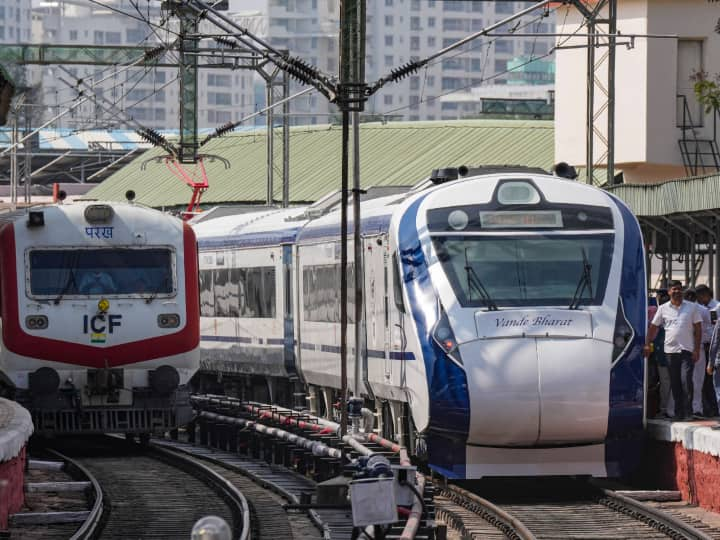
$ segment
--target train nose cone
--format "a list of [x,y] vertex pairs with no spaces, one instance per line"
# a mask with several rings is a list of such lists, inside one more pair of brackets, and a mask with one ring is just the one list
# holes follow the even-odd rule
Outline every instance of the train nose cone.
[[486,336],[480,324],[478,328],[480,339],[459,346],[467,374],[470,402],[470,425],[467,444],[489,446],[528,446],[576,443],[582,444],[604,440],[607,429],[611,345],[591,339],[590,317],[577,313],[568,316],[574,321],[563,328],[545,329],[540,333],[526,327]]

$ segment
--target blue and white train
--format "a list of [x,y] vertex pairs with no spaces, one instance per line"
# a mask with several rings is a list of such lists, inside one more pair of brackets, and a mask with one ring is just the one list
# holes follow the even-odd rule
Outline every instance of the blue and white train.
[[[646,328],[645,256],[639,223],[620,200],[601,190],[533,169],[511,168],[488,170],[446,169],[412,189],[376,197],[372,188],[362,202],[362,276],[364,303],[359,360],[355,363],[353,307],[348,331],[349,387],[377,411],[381,432],[425,453],[430,467],[448,477],[469,479],[490,476],[576,475],[619,476],[634,466],[639,454],[644,423],[645,374],[642,350]],[[233,210],[221,207],[202,216],[194,225],[200,249],[201,309],[201,368],[207,375],[205,384],[223,382],[224,389],[244,398],[290,403],[300,393],[317,414],[331,414],[340,386],[340,212],[336,193],[312,206],[221,215]],[[352,301],[355,266],[350,235],[349,297]]]

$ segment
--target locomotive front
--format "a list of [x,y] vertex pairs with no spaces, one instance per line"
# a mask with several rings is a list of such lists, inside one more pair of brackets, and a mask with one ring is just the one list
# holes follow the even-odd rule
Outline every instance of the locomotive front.
[[396,225],[401,273],[413,320],[415,357],[424,359],[409,372],[410,401],[416,425],[425,432],[430,465],[450,477],[475,478],[485,476],[546,475],[616,476],[632,466],[638,455],[644,417],[644,371],[641,351],[645,330],[645,274],[643,249],[638,223],[623,204],[600,190],[549,176],[522,175],[517,177],[495,176],[462,180],[437,188],[410,201]]
[[5,380],[17,399],[32,411],[36,432],[55,433],[102,432],[149,433],[156,430],[176,428],[190,415],[187,384],[199,365],[199,311],[195,238],[191,229],[180,220],[137,205],[93,202],[37,208],[0,227],[0,272],[2,299],[2,348],[0,364]]

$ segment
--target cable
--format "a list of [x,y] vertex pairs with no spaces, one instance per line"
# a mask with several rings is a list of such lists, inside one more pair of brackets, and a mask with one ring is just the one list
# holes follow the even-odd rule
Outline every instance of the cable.
[[173,34],[177,37],[180,37],[180,34],[171,30],[170,29],[156,24],[145,20],[132,14],[110,6],[103,3],[97,0],[90,0],[88,1],[101,7],[118,13],[148,25],[157,27],[168,32]]
[[[418,104],[432,101],[451,94],[474,87],[479,86],[484,82],[492,80],[508,73],[512,72],[538,60],[545,58],[553,54],[556,50],[573,37],[588,23],[585,19],[576,30],[559,42],[543,55],[533,58],[511,69],[507,69],[501,72],[496,73],[486,78],[481,78],[480,83],[474,82],[427,98],[418,102]],[[386,115],[407,109],[416,104],[410,104],[387,110],[380,114]],[[567,11],[563,25],[567,19],[568,13]]]

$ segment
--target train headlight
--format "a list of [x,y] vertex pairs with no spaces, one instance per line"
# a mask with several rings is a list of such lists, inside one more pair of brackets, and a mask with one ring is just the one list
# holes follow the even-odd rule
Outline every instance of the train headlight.
[[101,313],[105,313],[109,310],[110,306],[110,304],[108,300],[104,298],[98,301],[98,309]]
[[31,315],[26,317],[25,322],[27,328],[31,330],[42,330],[47,329],[49,324],[47,316],[43,315]]
[[432,333],[432,338],[443,351],[446,354],[455,362],[460,365],[462,365],[462,361],[459,352],[457,342],[445,310],[441,306],[440,309],[441,310],[439,319],[433,328]]
[[541,199],[539,193],[531,183],[523,181],[509,181],[501,184],[498,189],[497,194],[497,199],[499,203],[504,205],[525,204],[535,204],[539,203]]
[[97,204],[93,205],[89,205],[84,212],[84,216],[87,222],[92,223],[106,223],[110,222],[114,214],[114,212],[111,206],[102,204]]
[[448,223],[451,228],[455,230],[461,230],[465,229],[468,224],[469,220],[468,214],[462,210],[453,210],[448,216]]
[[179,327],[180,323],[180,316],[177,314],[159,314],[157,318],[157,323],[160,328],[175,328]]
[[619,298],[618,303],[615,326],[613,337],[613,343],[612,364],[616,363],[625,353],[632,343],[635,333],[631,325],[628,321],[625,315],[622,300]]

